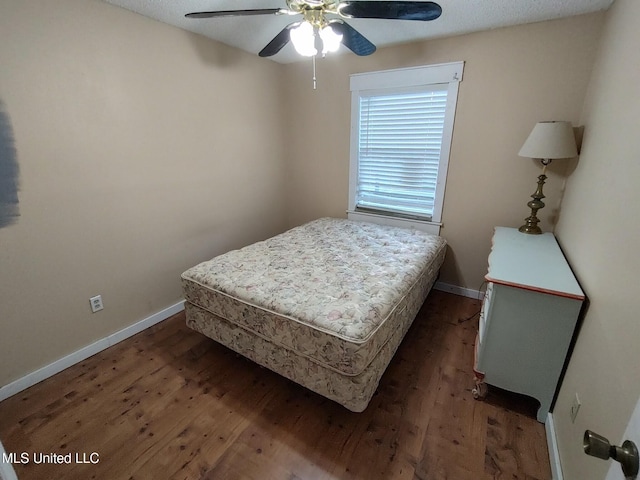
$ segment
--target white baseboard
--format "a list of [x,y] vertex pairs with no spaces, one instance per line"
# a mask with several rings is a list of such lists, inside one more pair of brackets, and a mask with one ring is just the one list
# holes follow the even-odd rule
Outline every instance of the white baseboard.
[[433,288],[437,290],[475,299],[480,300],[484,299],[484,292],[454,285],[449,284],[438,281],[435,284]]
[[553,414],[549,412],[545,424],[545,428],[548,448],[550,463],[552,474],[552,480],[563,480],[563,476],[562,471],[555,429],[553,418]]
[[1,442],[0,443],[0,480],[18,480],[14,470],[12,464],[4,461],[6,452]]
[[78,350],[16,380],[6,385],[0,387],[0,402],[56,374],[73,365],[83,361],[87,358],[108,348],[168,318],[184,309],[184,301],[179,302],[156,313],[138,322]]

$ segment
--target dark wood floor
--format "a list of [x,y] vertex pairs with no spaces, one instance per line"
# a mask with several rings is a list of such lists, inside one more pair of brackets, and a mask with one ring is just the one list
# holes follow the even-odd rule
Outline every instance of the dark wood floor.
[[[13,465],[20,479],[137,479],[310,480],[321,479],[386,480],[390,479],[451,480],[515,479],[544,480],[551,478],[544,427],[535,420],[536,403],[527,398],[492,389],[484,402],[474,401],[470,392],[473,385],[472,363],[479,302],[465,298],[433,291],[386,372],[368,409],[358,415],[254,364],[184,326],[182,313],[0,403],[0,436],[8,453],[28,453],[30,463]],[[32,455],[43,453],[73,454],[72,464],[34,464]],[[100,460],[96,463],[76,463],[76,453],[81,461]]]

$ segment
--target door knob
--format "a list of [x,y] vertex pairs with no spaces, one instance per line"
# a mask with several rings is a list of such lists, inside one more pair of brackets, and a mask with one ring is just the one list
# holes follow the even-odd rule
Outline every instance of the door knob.
[[639,471],[639,454],[635,443],[629,440],[625,440],[621,446],[612,446],[606,438],[587,429],[584,434],[583,447],[586,454],[606,460],[612,458],[620,463],[625,477],[630,477],[635,478]]

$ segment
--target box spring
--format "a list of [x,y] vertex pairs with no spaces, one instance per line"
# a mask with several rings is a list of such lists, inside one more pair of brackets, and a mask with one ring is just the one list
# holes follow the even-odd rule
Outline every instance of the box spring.
[[182,275],[187,325],[252,360],[356,412],[363,411],[373,395],[381,377],[434,283],[445,255],[446,243],[442,238],[411,229],[384,226],[346,220],[324,218],[295,228],[272,238],[220,256],[189,269]]

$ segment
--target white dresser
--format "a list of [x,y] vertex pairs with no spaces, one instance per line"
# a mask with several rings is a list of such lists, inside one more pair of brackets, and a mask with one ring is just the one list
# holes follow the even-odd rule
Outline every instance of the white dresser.
[[513,228],[497,227],[494,234],[487,276],[487,289],[480,316],[474,369],[477,384],[473,393],[476,398],[483,397],[486,392],[486,384],[530,396],[538,400],[541,405],[537,415],[538,421],[545,422],[555,393],[584,299],[584,295],[553,235],[549,233],[538,235],[524,234]]

